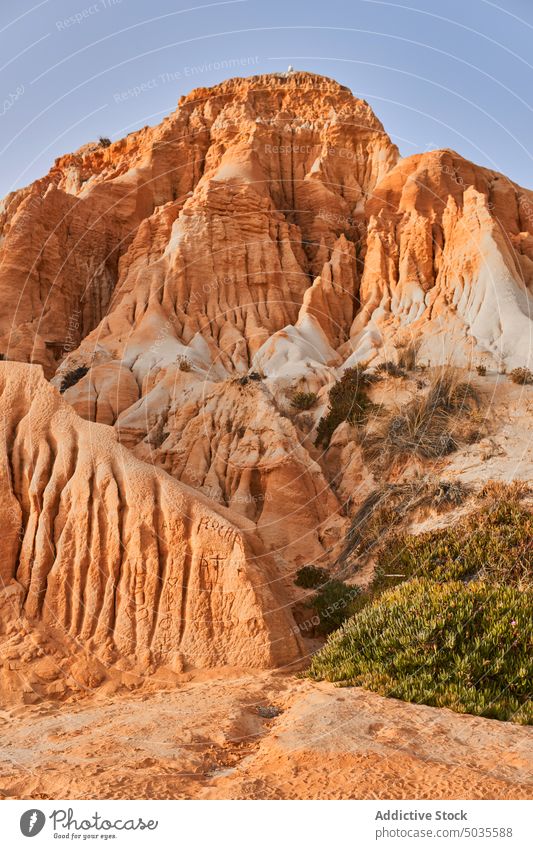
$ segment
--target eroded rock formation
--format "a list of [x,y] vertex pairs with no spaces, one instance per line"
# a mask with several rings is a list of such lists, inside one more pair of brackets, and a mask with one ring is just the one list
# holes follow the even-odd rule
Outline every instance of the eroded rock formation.
[[[105,646],[142,664],[163,663],[168,652],[174,665],[276,665],[299,654],[286,605],[291,602],[292,573],[298,566],[327,559],[347,521],[343,510],[354,483],[369,477],[346,424],[337,431],[326,463],[313,439],[332,384],[347,366],[390,359],[394,346],[415,339],[422,344],[419,357],[434,364],[454,358],[462,366],[482,357],[489,367],[531,365],[533,261],[533,193],[446,150],[403,159],[368,105],[333,80],[301,72],[230,80],[182,98],[176,111],[155,128],[144,128],[105,148],[94,143],[58,159],[46,177],[4,199],[0,207],[0,352],[6,359],[39,364],[63,397],[45,383],[37,366],[1,365],[6,452],[1,504],[8,521],[2,544],[4,578],[14,613],[55,625],[88,645]],[[310,394],[309,410],[298,410],[292,403],[296,391]]]
[[161,470],[140,461],[118,443],[112,428],[81,420],[43,376],[40,366],[5,363],[0,364],[0,393],[2,437],[1,482],[2,535],[0,553],[2,568],[2,624],[6,630],[19,617],[70,637],[108,664],[120,657],[134,662],[141,670],[162,664],[176,671],[202,666],[269,666],[289,663],[299,655],[299,644],[292,631],[293,619],[282,599],[280,577],[274,564],[260,549],[245,519],[240,526]]

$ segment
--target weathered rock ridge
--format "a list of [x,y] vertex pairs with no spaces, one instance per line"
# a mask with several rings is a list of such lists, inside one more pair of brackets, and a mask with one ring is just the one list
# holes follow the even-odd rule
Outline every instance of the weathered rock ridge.
[[208,502],[161,471],[138,460],[119,444],[112,428],[81,420],[43,376],[39,367],[3,362],[0,366],[0,402],[2,411],[1,514],[3,533],[0,541],[2,626],[5,634],[22,616],[27,627],[45,625],[49,634],[65,635],[109,665],[119,658],[130,661],[143,671],[161,665],[178,672],[188,668],[223,665],[264,667],[289,663],[300,655],[291,614],[281,601],[280,575],[249,532],[211,508]]
[[98,363],[120,360],[141,383],[149,371],[174,364],[178,354],[189,356],[196,369],[220,374],[246,371],[257,358],[268,371],[297,373],[293,361],[309,359],[308,345],[321,365],[340,364],[335,360],[378,358],[401,331],[447,335],[440,348],[460,346],[463,359],[473,347],[514,365],[528,360],[533,259],[533,195],[496,173],[473,165],[451,151],[435,151],[402,160],[369,106],[337,82],[311,74],[294,73],[230,80],[211,89],[198,89],[181,99],[178,109],[157,127],[140,130],[106,148],[91,144],[59,159],[46,177],[4,199],[1,212],[0,283],[3,300],[0,345],[8,358],[41,362],[50,376],[69,352],[64,367],[75,357]]

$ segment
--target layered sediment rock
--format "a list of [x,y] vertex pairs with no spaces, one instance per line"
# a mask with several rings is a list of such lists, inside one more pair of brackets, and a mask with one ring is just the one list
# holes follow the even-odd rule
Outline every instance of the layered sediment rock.
[[92,650],[99,659],[110,664],[118,657],[133,660],[141,669],[164,664],[176,670],[225,664],[260,667],[284,664],[298,658],[299,644],[292,630],[294,623],[281,598],[279,573],[247,530],[212,508],[208,502],[164,473],[140,461],[118,443],[112,428],[83,421],[45,380],[40,367],[3,362],[0,366],[0,402],[2,410],[2,538],[0,545],[2,572],[2,626],[8,630],[11,621],[21,618],[74,639],[79,647]]
[[352,343],[374,332],[376,343],[385,347],[404,332],[421,341],[428,356],[435,363],[453,359],[464,365],[475,356],[487,355],[492,362],[514,366],[532,363],[531,335],[533,311],[533,195],[496,173],[474,165],[452,151],[444,150],[411,157],[397,165],[381,182],[365,207],[368,223],[365,263],[360,289],[361,309],[351,329]]

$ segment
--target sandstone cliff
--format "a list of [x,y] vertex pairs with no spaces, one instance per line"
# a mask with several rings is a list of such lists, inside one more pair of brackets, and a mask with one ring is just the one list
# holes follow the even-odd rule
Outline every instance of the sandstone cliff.
[[41,367],[0,363],[0,403],[2,408],[1,513],[3,533],[0,543],[2,624],[4,635],[23,619],[27,627],[44,625],[49,637],[65,635],[80,649],[91,652],[107,666],[120,658],[145,671],[163,664],[177,672],[194,667],[226,665],[262,667],[289,663],[299,656],[299,645],[292,631],[293,619],[281,600],[280,579],[274,564],[262,553],[245,520],[242,527],[212,509],[208,501],[172,479],[167,473],[139,461],[117,443],[113,428],[83,421],[43,378]]
[[[347,366],[389,360],[395,346],[415,339],[423,361],[473,363],[481,356],[492,370],[532,364],[533,194],[496,173],[468,162],[452,151],[435,151],[403,159],[367,103],[333,80],[298,72],[236,79],[190,93],[160,125],[135,132],[106,148],[93,143],[58,159],[46,177],[4,199],[0,207],[0,353],[8,360],[39,364],[63,398],[44,381],[38,366],[1,365],[6,452],[1,501],[7,529],[2,541],[3,575],[13,613],[71,634],[85,646],[103,646],[147,668],[172,653],[172,665],[271,665],[289,662],[299,653],[284,606],[294,600],[293,569],[310,562],[328,562],[347,524],[346,507],[356,483],[364,489],[370,476],[347,424],[338,429],[326,459],[314,444],[317,423],[326,408],[329,388]],[[291,401],[298,390],[314,395],[309,411],[298,411]]]

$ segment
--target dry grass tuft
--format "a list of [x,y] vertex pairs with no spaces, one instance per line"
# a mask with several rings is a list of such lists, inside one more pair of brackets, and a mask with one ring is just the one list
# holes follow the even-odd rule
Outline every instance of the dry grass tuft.
[[460,371],[450,366],[443,366],[431,375],[427,392],[392,410],[383,411],[374,428],[367,431],[362,443],[365,456],[369,462],[387,466],[400,459],[417,458],[421,460],[432,460],[449,454],[458,449],[462,441],[472,442],[480,436],[479,429],[472,428],[474,414],[480,403],[480,397],[475,387],[463,380]]
[[397,364],[392,361],[386,361],[381,363],[377,366],[375,370],[377,374],[385,374],[391,377],[404,378],[406,377],[406,371]]
[[370,493],[358,510],[353,519],[345,541],[345,546],[338,560],[343,566],[348,559],[364,557],[382,548],[388,538],[396,533],[396,529],[416,511],[426,508],[441,511],[459,506],[471,495],[471,488],[460,481],[449,481],[426,476],[399,483],[384,484]]
[[482,488],[479,494],[481,498],[497,503],[504,501],[518,501],[526,497],[531,493],[531,487],[527,481],[519,480],[513,481],[509,483],[503,481],[489,480]]
[[397,351],[397,364],[400,369],[407,371],[412,371],[416,368],[418,352],[420,347],[420,343],[415,341],[408,342],[400,342],[396,343],[395,347]]

